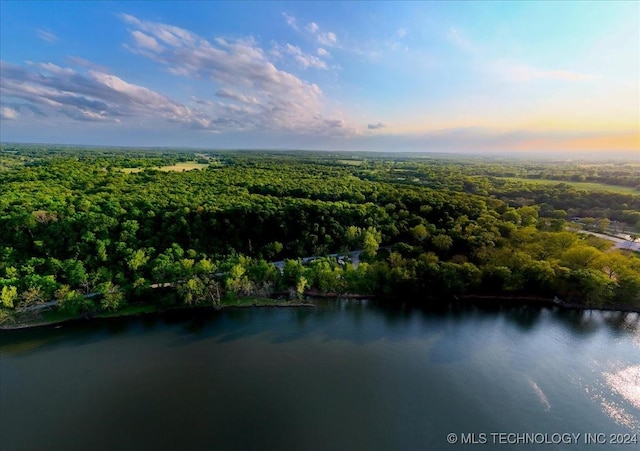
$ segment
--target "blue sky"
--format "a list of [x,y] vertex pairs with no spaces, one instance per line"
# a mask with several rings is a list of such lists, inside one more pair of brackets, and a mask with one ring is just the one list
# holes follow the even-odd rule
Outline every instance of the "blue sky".
[[352,150],[495,152],[544,151],[640,152],[640,2],[632,2],[256,2],[34,2],[0,1],[0,132],[2,141],[111,145],[229,148],[286,148]]

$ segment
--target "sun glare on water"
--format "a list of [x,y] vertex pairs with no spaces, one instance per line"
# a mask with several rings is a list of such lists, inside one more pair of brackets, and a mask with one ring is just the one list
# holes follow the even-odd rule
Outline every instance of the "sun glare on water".
[[638,409],[640,409],[640,365],[632,366],[614,373],[604,373],[605,379],[608,385],[617,393],[632,405]]

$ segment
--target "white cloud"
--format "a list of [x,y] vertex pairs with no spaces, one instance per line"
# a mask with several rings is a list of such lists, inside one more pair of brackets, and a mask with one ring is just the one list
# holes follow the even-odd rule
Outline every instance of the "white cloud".
[[12,120],[17,118],[18,116],[18,111],[10,107],[6,106],[2,106],[1,108],[0,106],[0,118],[7,120]]
[[316,36],[317,42],[325,46],[335,46],[337,43],[337,37],[335,33],[330,31],[324,32],[320,32],[320,26],[314,22],[309,22],[305,28],[310,33]]
[[191,126],[199,126],[208,118],[202,114],[149,89],[129,83],[114,75],[90,70],[86,73],[80,73],[68,68],[63,68],[51,63],[34,64],[28,69],[2,62],[0,66],[0,82],[3,98],[12,98],[26,102],[22,106],[41,116],[65,116],[73,120],[90,121],[119,122],[122,117],[154,117]]
[[396,32],[397,36],[400,38],[402,38],[406,36],[408,32],[409,31],[405,28],[399,28]]
[[248,96],[232,91],[228,89],[218,89],[216,92],[216,96],[223,98],[233,99],[242,103],[258,105],[260,101],[256,97],[252,97]]
[[[132,16],[123,15],[122,19],[134,28],[131,32],[134,39],[134,46],[130,50],[165,65],[171,73],[182,76],[209,80],[217,90],[220,100],[206,112],[211,118],[210,129],[245,129],[249,128],[290,130],[294,131],[328,129],[321,114],[325,108],[322,91],[316,84],[310,83],[276,67],[252,38],[231,40],[218,37],[210,41],[181,28],[165,24],[140,20]],[[299,47],[288,44],[284,46],[276,46],[272,52],[277,58],[289,53],[303,67],[326,68],[326,63],[313,55],[305,54]],[[152,48],[139,42],[133,34],[136,30],[154,39],[158,45]],[[242,102],[242,98],[256,100],[248,103]],[[345,126],[344,130],[351,129]]]
[[324,33],[320,33],[317,35],[317,39],[320,44],[328,46],[332,46],[336,45],[337,42],[337,38],[334,32],[326,32]]
[[491,71],[501,77],[509,81],[518,82],[527,82],[541,80],[551,80],[571,82],[591,80],[597,77],[593,75],[562,69],[543,69],[525,64],[514,62],[499,61],[491,65]]
[[528,64],[516,61],[498,60],[487,58],[482,48],[468,38],[462,31],[452,27],[448,31],[446,36],[449,41],[457,47],[463,50],[470,56],[480,63],[476,64],[480,71],[486,72],[495,77],[511,82],[526,82],[550,80],[570,82],[583,81],[594,79],[598,77],[593,75],[564,69],[549,69],[536,67]]
[[36,32],[38,37],[43,40],[51,43],[57,41],[58,37],[53,33],[47,30],[41,29],[37,29]]
[[62,74],[71,75],[75,73],[75,71],[69,68],[63,68],[59,66],[52,63],[40,63],[36,65],[48,72],[56,74]]
[[318,48],[317,50],[317,54],[322,57],[329,57],[331,56],[329,52],[323,48]]
[[284,17],[287,24],[296,31],[299,30],[297,23],[297,21],[295,17],[287,14],[285,13],[283,13],[283,17]]
[[275,43],[271,52],[279,58],[281,58],[286,54],[291,55],[297,63],[306,69],[307,68],[328,69],[326,62],[315,56],[305,53],[297,46],[288,43],[283,46]]
[[157,51],[161,49],[161,48],[156,39],[143,33],[139,31],[132,31],[131,33],[136,42],[139,47],[145,48],[153,51]]
[[[2,118],[20,121],[62,123],[66,121],[89,121],[124,125],[133,123],[150,125],[165,122],[216,133],[248,131],[294,137],[313,135],[328,137],[356,135],[356,129],[345,121],[341,114],[330,109],[319,87],[277,67],[253,38],[237,39],[218,38],[207,40],[187,30],[170,25],[140,20],[134,16],[122,15],[122,19],[128,26],[131,39],[126,49],[162,64],[168,71],[178,76],[201,80],[209,84],[208,95],[193,97],[185,104],[143,86],[131,83],[109,71],[81,58],[69,57],[73,69],[48,62],[34,62],[21,66],[0,62],[0,88],[2,95]],[[291,57],[303,67],[326,69],[326,63],[317,56],[308,54],[295,45],[287,44],[279,48],[280,54]]]
[[109,72],[109,70],[105,67],[80,57],[72,56],[67,58],[68,63],[76,67],[85,68],[95,70],[101,72]]

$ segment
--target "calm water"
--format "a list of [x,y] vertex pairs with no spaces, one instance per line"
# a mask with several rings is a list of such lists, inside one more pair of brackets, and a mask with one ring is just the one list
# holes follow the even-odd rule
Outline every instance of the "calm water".
[[[640,449],[640,445],[612,446],[610,434],[640,434],[640,319],[637,314],[561,312],[534,309],[484,311],[473,308],[440,312],[387,309],[364,303],[327,302],[313,309],[251,309],[106,321],[0,334],[0,448],[4,450],[135,450],[139,449],[374,450],[467,449]],[[506,433],[530,433],[528,440],[540,443],[513,445],[517,438]],[[581,434],[570,443],[547,444],[560,439],[552,434]],[[591,437],[606,443],[585,445],[585,433],[605,435]],[[456,433],[457,445],[447,443],[447,433]],[[465,445],[460,442],[472,440],[486,443]]]

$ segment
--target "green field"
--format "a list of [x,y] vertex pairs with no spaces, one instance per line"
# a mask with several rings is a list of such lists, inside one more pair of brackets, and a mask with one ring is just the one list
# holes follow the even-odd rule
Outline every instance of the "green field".
[[[201,170],[209,166],[209,164],[200,163],[192,162],[181,162],[173,165],[157,167],[151,168],[165,172],[175,171],[178,172],[194,170],[194,169]],[[140,172],[148,168],[121,168],[122,171],[126,173],[135,173]]]
[[359,166],[363,164],[363,161],[361,160],[341,159],[337,160],[336,161],[336,162],[343,165],[352,166]]
[[513,182],[535,184],[554,185],[563,184],[568,185],[578,190],[589,191],[610,192],[624,194],[631,194],[640,195],[640,191],[632,187],[609,185],[600,183],[586,182],[579,182],[555,180],[539,179],[533,179],[514,177],[498,177],[501,179]]

